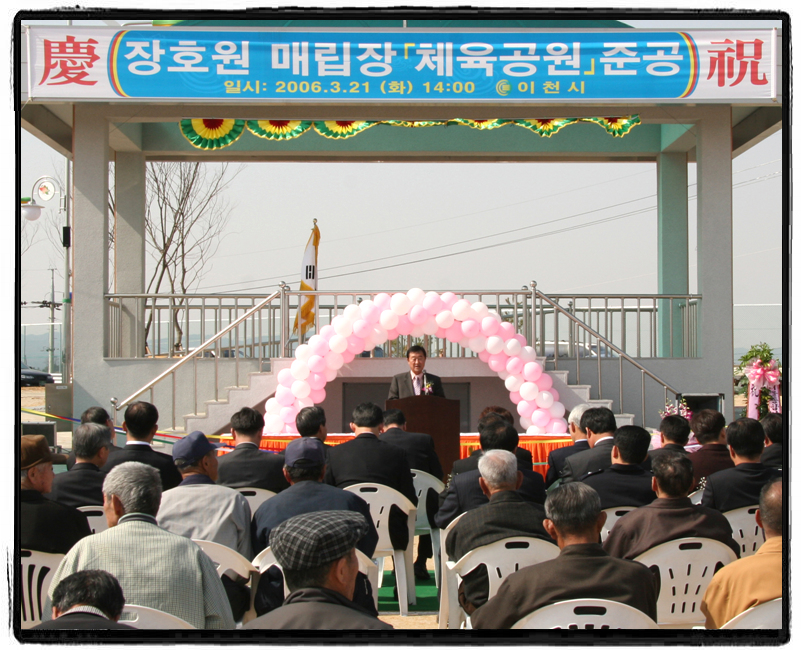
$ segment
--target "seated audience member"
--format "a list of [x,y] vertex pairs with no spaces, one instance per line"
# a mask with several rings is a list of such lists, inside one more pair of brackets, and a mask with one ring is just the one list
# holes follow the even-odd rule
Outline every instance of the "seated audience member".
[[782,596],[783,562],[783,482],[781,478],[774,478],[764,485],[760,494],[759,505],[756,515],[756,523],[764,529],[765,541],[755,555],[740,559],[722,568],[714,575],[703,597],[700,610],[706,615],[706,629],[717,629],[739,614],[752,607]]
[[[370,403],[362,403],[354,409],[350,428],[357,435],[354,439],[329,449],[324,482],[335,487],[344,488],[354,484],[366,482],[382,484],[397,490],[416,506],[418,502],[408,461],[404,451],[395,446],[380,440],[379,435],[383,428],[383,412],[377,405]],[[389,514],[388,531],[393,547],[397,549],[405,549],[413,540],[409,539],[407,516],[393,505]]]
[[20,548],[54,554],[65,554],[83,537],[91,535],[91,530],[86,515],[74,508],[55,501],[47,500],[44,495],[50,492],[54,478],[53,462],[64,463],[65,456],[52,454],[44,436],[40,435],[23,435],[20,439],[21,454],[20,459],[21,472],[19,497],[20,533]]
[[[504,539],[517,536],[532,537],[552,541],[543,527],[544,509],[540,504],[524,500],[517,491],[523,479],[522,472],[518,470],[517,460],[513,454],[505,450],[496,449],[487,451],[479,461],[479,483],[482,491],[489,499],[488,503],[467,512],[455,525],[446,539],[446,548],[448,559],[454,562],[476,548]],[[468,615],[487,601],[489,590],[489,585],[486,566],[482,565],[463,577],[459,590],[459,602]]]
[[[440,507],[433,521],[440,528],[444,528],[459,515],[487,503],[488,499],[481,489],[479,481],[480,475],[479,469],[475,469],[455,475],[446,489],[440,495]],[[502,449],[512,453],[518,444],[519,435],[515,428],[504,419],[487,415],[479,424],[480,443],[483,454],[492,449]],[[542,474],[521,468],[518,459],[518,469],[522,472],[523,480],[518,492],[526,500],[542,504],[545,500],[545,489]]]
[[611,466],[611,452],[614,442],[614,433],[617,428],[615,417],[611,410],[603,407],[587,409],[581,417],[580,427],[586,432],[590,448],[567,457],[559,476],[562,484],[579,480],[584,474]]
[[[425,472],[441,480],[443,476],[443,471],[434,447],[434,440],[429,434],[409,432],[406,429],[406,417],[400,409],[391,409],[384,412],[383,417],[384,430],[380,435],[380,439],[404,450],[411,469]],[[415,577],[422,580],[429,580],[430,576],[426,567],[427,559],[433,557],[433,552],[430,535],[419,535],[418,544],[418,554],[414,564]],[[425,507],[429,518],[433,518],[438,507],[438,493],[434,490],[430,490],[423,497]]]
[[[116,433],[114,425],[107,411],[101,407],[97,406],[93,406],[85,410],[82,414],[80,420],[80,424],[95,423],[109,428],[110,441],[109,454],[112,455],[122,450],[116,446]],[[76,462],[75,454],[73,449],[67,458],[66,464],[69,471]]]
[[330,446],[324,444],[327,437],[326,418],[324,408],[317,406],[303,407],[296,417],[296,426],[299,434],[303,437],[314,437],[320,440],[324,445],[327,454],[328,450]]
[[556,541],[562,552],[557,558],[520,569],[506,578],[495,596],[491,598],[470,617],[474,629],[509,629],[519,620],[531,612],[548,605],[566,600],[581,598],[596,598],[617,601],[639,609],[655,620],[658,590],[655,577],[649,569],[642,564],[609,556],[597,542],[607,516],[601,511],[599,495],[591,488],[579,481],[559,486],[549,493],[545,505],[545,529]]
[[548,458],[548,468],[545,480],[546,489],[556,482],[563,467],[567,457],[590,448],[586,432],[580,426],[582,416],[585,411],[590,408],[589,404],[583,403],[574,407],[570,412],[568,419],[568,433],[573,441],[573,445],[556,449],[550,452]]
[[282,606],[246,624],[243,629],[389,630],[393,628],[361,608],[353,601],[358,565],[355,549],[358,542],[370,529],[364,517],[359,513],[338,510],[314,512],[298,515],[278,525],[270,534],[270,546],[283,570],[290,593]]
[[[479,434],[484,426],[496,419],[500,418],[509,424],[514,427],[514,418],[508,410],[498,406],[488,406],[482,412],[479,417],[477,426]],[[478,461],[484,450],[481,448],[473,451],[469,457],[457,460],[453,463],[451,475],[454,476],[461,473],[478,469]],[[518,465],[521,470],[533,470],[533,464],[531,452],[521,447],[516,446],[513,452],[518,460]]]
[[264,418],[257,410],[245,406],[231,417],[231,432],[234,438],[235,449],[219,457],[217,484],[231,488],[243,488],[248,487],[268,490],[278,493],[289,486],[282,474],[283,456],[259,449],[263,433]]
[[726,439],[734,467],[716,472],[708,476],[702,497],[701,505],[724,512],[756,504],[761,490],[765,483],[771,479],[781,475],[781,470],[764,466],[759,460],[764,447],[764,431],[759,421],[749,418],[741,418],[728,425],[726,432]]
[[626,425],[616,430],[611,455],[612,463],[610,467],[590,472],[579,479],[596,490],[600,496],[602,509],[624,506],[642,506],[654,500],[656,495],[652,488],[653,474],[640,466],[647,456],[650,443],[650,434],[640,426]]
[[653,547],[672,540],[688,537],[699,537],[713,539],[728,545],[739,557],[740,547],[733,539],[731,526],[725,516],[717,510],[693,504],[688,496],[693,480],[692,464],[687,455],[669,451],[658,456],[652,461],[653,479],[653,489],[658,498],[654,501],[630,512],[617,521],[603,545],[604,549],[612,556],[632,560]]
[[98,570],[87,570],[77,572],[64,578],[53,593],[51,620],[38,625],[32,629],[88,629],[133,630],[133,627],[118,622],[125,604],[124,595],[117,579],[106,571]]
[[159,471],[163,490],[167,490],[177,486],[182,481],[181,476],[174,464],[172,457],[166,454],[155,451],[151,444],[158,429],[158,411],[154,405],[146,402],[139,401],[129,405],[125,411],[123,429],[126,433],[127,441],[124,448],[110,457],[102,469],[107,475],[114,467],[125,462],[139,462],[152,466]]
[[783,461],[783,426],[782,415],[778,413],[771,413],[759,420],[765,432],[765,447],[760,458],[760,462],[767,467],[782,469]]
[[662,446],[658,449],[651,450],[648,453],[652,463],[660,455],[671,452],[677,452],[685,455],[689,455],[685,447],[688,443],[691,432],[690,425],[686,418],[678,415],[669,415],[662,419],[659,427]]
[[[115,467],[107,476],[103,486],[105,511],[109,526],[108,530],[83,538],[66,555],[54,573],[48,594],[48,601],[52,602],[54,593],[62,579],[80,570],[103,569],[118,578],[128,603],[154,608],[174,615],[201,629],[234,629],[234,621],[226,594],[213,562],[193,541],[160,528],[156,521],[162,492],[160,475],[155,467],[136,462],[128,462]],[[42,616],[49,619],[50,612],[47,606]]]
[[726,425],[724,416],[716,410],[704,409],[693,414],[690,423],[691,429],[701,446],[698,450],[689,455],[693,465],[694,481],[693,491],[699,489],[702,479],[720,470],[730,468],[734,466],[726,446]]
[[[367,533],[357,542],[356,547],[368,557],[372,557],[378,541],[378,535],[371,518],[369,505],[360,497],[354,493],[322,483],[325,467],[325,455],[322,443],[315,437],[302,437],[289,443],[286,448],[284,474],[290,485],[288,489],[261,504],[254,514],[251,526],[253,550],[258,553],[268,546],[271,532],[276,526],[297,515],[320,511],[339,510],[358,512],[364,516],[368,527]],[[255,600],[256,611],[260,615],[279,606],[283,600],[283,580],[280,570],[273,567],[261,576]],[[370,586],[365,575],[360,573],[356,582],[354,601],[372,614],[377,616]]]
[[73,451],[76,457],[76,461],[69,471],[61,473],[54,478],[51,491],[47,498],[75,508],[91,505],[102,505],[103,501],[102,485],[106,475],[99,470],[106,463],[109,456],[110,440],[111,433],[106,426],[92,423],[78,425],[73,435]]

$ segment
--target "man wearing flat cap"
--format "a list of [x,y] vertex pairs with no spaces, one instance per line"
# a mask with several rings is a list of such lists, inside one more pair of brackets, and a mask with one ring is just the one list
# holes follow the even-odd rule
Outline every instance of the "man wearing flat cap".
[[53,463],[65,464],[66,456],[51,453],[45,437],[41,435],[21,435],[20,516],[20,548],[55,554],[66,554],[76,542],[92,533],[85,514],[75,508],[47,499],[43,496],[51,491],[54,477]]
[[352,600],[358,568],[358,561],[355,551],[357,542],[370,530],[363,514],[346,511],[320,511],[296,516],[282,523],[272,530],[269,541],[277,561],[281,565],[290,593],[281,607],[244,625],[244,629],[261,629],[392,630],[391,626],[370,615]]

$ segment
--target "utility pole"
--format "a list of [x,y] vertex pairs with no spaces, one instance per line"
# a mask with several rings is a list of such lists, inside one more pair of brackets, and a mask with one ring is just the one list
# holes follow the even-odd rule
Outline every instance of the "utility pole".
[[50,268],[51,276],[51,282],[50,313],[49,343],[48,350],[48,372],[53,373],[54,334],[55,314],[54,274],[56,269]]
[[70,279],[70,248],[71,244],[70,213],[71,167],[70,159],[65,160],[65,187],[62,196],[62,205],[65,216],[65,225],[62,232],[62,242],[64,249],[64,279],[65,283],[64,294],[62,301],[63,305],[63,322],[61,330],[62,339],[61,348],[61,370],[62,384],[67,386],[70,382],[71,358],[71,302]]

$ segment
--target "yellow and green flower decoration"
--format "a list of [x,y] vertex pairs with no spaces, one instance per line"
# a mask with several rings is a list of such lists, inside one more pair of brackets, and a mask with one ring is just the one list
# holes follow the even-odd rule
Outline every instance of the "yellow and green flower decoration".
[[192,145],[197,148],[207,150],[221,149],[231,145],[241,137],[245,129],[245,120],[227,119],[185,119],[180,122],[181,132]]

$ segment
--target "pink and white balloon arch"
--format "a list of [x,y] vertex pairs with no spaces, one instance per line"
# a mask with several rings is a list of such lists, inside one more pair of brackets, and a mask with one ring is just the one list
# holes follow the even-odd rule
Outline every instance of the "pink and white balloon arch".
[[339,369],[365,350],[370,350],[402,335],[420,336],[431,335],[456,343],[475,352],[504,382],[512,402],[516,404],[521,424],[529,434],[564,434],[567,430],[565,410],[549,376],[536,359],[536,352],[514,328],[511,323],[503,322],[499,314],[480,302],[471,303],[450,292],[440,294],[415,288],[405,293],[380,293],[373,299],[349,305],[316,335],[297,347],[291,367],[282,369],[278,374],[279,385],[274,396],[266,401],[265,430],[271,433],[297,433],[295,418],[300,409],[324,401],[326,384],[336,378]]

